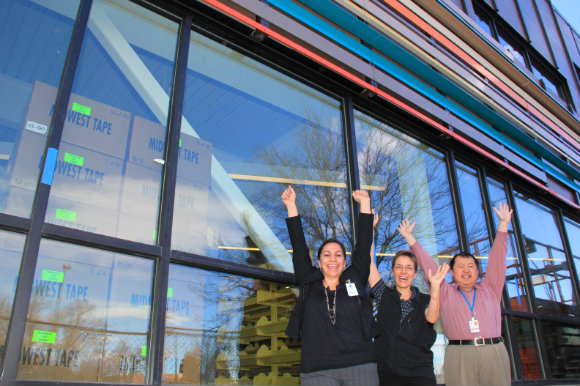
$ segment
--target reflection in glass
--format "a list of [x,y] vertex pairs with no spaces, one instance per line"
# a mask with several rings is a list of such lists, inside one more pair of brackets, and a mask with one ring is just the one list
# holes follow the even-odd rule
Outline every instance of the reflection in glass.
[[296,291],[284,285],[225,274],[209,272],[194,268],[171,264],[170,269],[165,340],[163,383],[178,384],[298,384],[299,377],[300,345],[286,337],[284,332],[297,297]]
[[20,265],[25,242],[25,237],[22,235],[5,231],[0,231],[0,267],[2,267],[3,278],[0,282],[0,358],[3,352],[9,321],[11,314],[16,287],[19,276]]
[[543,336],[546,343],[547,356],[549,365],[554,378],[580,378],[580,329],[576,326],[565,325],[544,321],[542,321]]
[[[93,2],[86,34],[68,108],[46,216],[47,222],[78,229],[153,244],[157,238],[157,218],[169,101],[171,93],[176,40],[178,25],[130,2],[97,0]],[[56,87],[43,83],[37,83],[32,94],[33,102],[28,109],[36,114],[37,121],[47,123],[50,119],[52,98],[57,92]]]
[[558,88],[554,82],[546,75],[545,71],[541,70],[539,66],[533,63],[531,67],[533,73],[540,82],[540,85],[546,90],[551,92],[555,96],[561,97],[559,93]]
[[40,6],[38,1],[13,0],[1,0],[0,5],[0,52],[2,56],[0,63],[0,212],[25,217],[30,216],[43,157],[49,125],[49,119],[42,121],[41,116],[49,114],[50,107],[54,104],[56,93],[42,96],[47,107],[42,113],[33,110],[28,107],[34,104],[37,97],[34,91],[40,83],[55,88],[59,85],[79,2],[70,0],[65,2],[45,1]]
[[[375,230],[375,248],[378,269],[388,285],[393,285],[394,281],[391,272],[391,259],[398,250],[410,248],[396,230],[401,220],[407,218],[418,221],[413,233],[428,252],[440,259],[449,259],[458,248],[458,241],[446,166],[442,154],[380,122],[360,112],[355,111],[355,125],[359,171],[361,188],[371,192],[371,205],[380,216],[380,221]],[[446,342],[439,323],[435,326],[439,336],[433,346],[435,374],[439,383],[443,382],[443,361]],[[423,273],[420,269],[413,284],[424,292],[428,292],[423,277]]]
[[94,382],[144,383],[146,371],[147,339],[152,291],[153,261],[136,257],[48,240],[43,240],[41,244],[31,297],[27,322],[17,376],[21,379],[31,379]]
[[172,238],[172,248],[233,261],[269,267],[292,272],[292,267],[285,221],[287,214],[279,198],[286,185],[292,184],[297,192],[299,210],[303,217],[307,241],[313,249],[323,240],[334,236],[348,243],[350,217],[346,187],[346,165],[341,127],[341,116],[338,102],[233,50],[196,33],[192,33],[181,128],[181,155],[179,159]]
[[491,247],[487,230],[482,198],[476,171],[457,161],[456,166],[458,185],[464,216],[469,252],[478,258],[480,265],[480,275],[485,272],[487,264],[487,258]]
[[568,238],[577,275],[577,277],[580,277],[580,224],[577,223],[569,219],[565,219],[564,224],[565,224],[565,228]]
[[499,33],[498,38],[499,43],[506,49],[512,60],[517,61],[523,65],[524,66],[526,66],[525,60],[520,49],[516,48],[515,45],[511,44],[508,39],[504,38],[501,33]]
[[562,240],[558,230],[555,213],[537,202],[517,192],[515,196],[519,219],[522,229],[531,278],[536,300],[537,312],[557,316],[564,316],[579,317],[578,305],[573,293],[570,272],[562,244]]
[[[508,226],[508,237],[506,263],[506,275],[505,288],[508,295],[511,308],[515,310],[529,312],[526,287],[520,258],[517,254],[516,242],[512,227],[513,221]],[[507,204],[506,192],[503,184],[493,179],[488,177],[486,181],[490,200],[490,205],[495,208],[502,202]],[[494,223],[494,229],[498,229],[499,221],[496,215],[492,216]]]
[[371,194],[371,205],[381,217],[375,232],[375,245],[377,256],[377,265],[383,275],[389,275],[391,258],[399,249],[408,249],[407,245],[396,229],[402,219],[418,220],[414,234],[428,252],[441,258],[449,258],[452,252],[457,250],[458,242],[446,167],[442,154],[380,122],[362,113],[355,111],[355,124],[359,170],[362,189],[367,189]]
[[488,18],[484,17],[480,15],[476,12],[475,15],[475,19],[478,25],[486,32],[491,36],[493,36],[492,32]]
[[539,352],[535,342],[536,342],[534,326],[531,320],[517,317],[513,317],[514,325],[518,343],[519,352],[523,373],[524,380],[533,380],[542,379],[543,377],[541,369],[541,364],[539,360]]

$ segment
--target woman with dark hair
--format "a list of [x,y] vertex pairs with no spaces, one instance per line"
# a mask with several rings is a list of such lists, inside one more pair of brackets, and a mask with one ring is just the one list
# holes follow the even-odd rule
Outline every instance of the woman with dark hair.
[[[436,340],[436,334],[432,325],[439,319],[439,292],[441,284],[450,268],[447,264],[439,265],[433,276],[429,268],[428,277],[430,285],[430,295],[421,293],[418,288],[412,285],[413,281],[416,277],[418,264],[417,259],[411,251],[401,250],[394,255],[392,262],[392,271],[395,281],[394,287],[387,287],[382,279],[374,261],[371,261],[369,280],[371,297],[374,297],[377,307],[377,321],[380,333],[375,340],[375,345],[380,385],[399,386],[411,386],[436,385],[433,367],[433,354],[430,348]],[[379,221],[376,214],[374,225]]]
[[296,204],[296,194],[290,186],[280,195],[288,211],[287,225],[293,250],[292,256],[296,280],[300,286],[300,295],[286,331],[290,338],[302,340],[300,375],[301,385],[378,385],[378,376],[376,368],[376,357],[372,342],[373,330],[372,306],[369,299],[365,297],[365,288],[369,273],[370,255],[373,217],[370,209],[370,198],[367,192],[358,190],[352,193],[354,199],[360,206],[360,213],[358,217],[358,238],[352,255],[350,267],[346,268],[346,252],[342,243],[334,239],[326,240],[318,250],[318,267],[312,264],[308,247],[305,240],[301,221]]

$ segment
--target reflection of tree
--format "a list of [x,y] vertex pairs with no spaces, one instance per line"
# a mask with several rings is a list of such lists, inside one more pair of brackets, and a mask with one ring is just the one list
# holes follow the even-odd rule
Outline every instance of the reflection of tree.
[[[439,252],[456,243],[456,233],[451,206],[449,187],[446,175],[445,163],[437,156],[429,153],[427,147],[417,144],[411,144],[401,135],[396,135],[362,125],[358,132],[357,140],[359,148],[358,161],[362,184],[368,186],[371,192],[372,207],[380,214],[380,221],[375,230],[374,238],[377,255],[377,264],[383,272],[389,270],[392,254],[401,249],[408,249],[406,242],[395,229],[403,218],[415,219],[419,222],[428,220],[424,214],[430,213],[433,227],[415,227],[415,236],[424,244],[437,242]],[[427,189],[419,189],[423,180],[429,184]],[[417,186],[411,189],[407,188],[409,183]],[[415,284],[421,286],[423,281],[419,280]]]
[[[32,296],[28,314],[27,333],[23,341],[22,356],[21,360],[23,364],[26,357],[26,365],[19,366],[19,375],[34,379],[75,380],[95,380],[99,360],[103,337],[102,331],[103,319],[94,317],[96,307],[94,302],[79,300],[69,302],[63,307],[60,302],[50,302],[40,296]],[[56,332],[54,344],[32,341],[34,330]],[[42,366],[37,366],[41,352],[40,358],[46,360]]]
[[[371,191],[372,206],[380,215],[380,222],[376,229],[375,242],[379,266],[390,259],[386,254],[409,248],[396,230],[398,224],[404,217],[426,221],[421,214],[430,213],[434,234],[416,227],[416,237],[426,243],[437,243],[439,252],[456,245],[457,239],[445,164],[441,157],[420,144],[412,144],[401,134],[387,132],[363,123],[357,130],[358,162],[362,187]],[[346,180],[346,170],[342,138],[330,130],[313,116],[309,116],[310,121],[292,130],[293,146],[287,152],[273,146],[259,151],[258,156],[265,164],[270,165],[272,175],[292,179],[318,182],[322,185],[295,183],[299,210],[302,216],[307,240],[312,251],[322,240],[332,237],[348,240],[350,217],[348,195],[346,191],[326,182],[345,184]],[[255,183],[244,191],[252,192],[251,201],[271,218],[277,219],[270,224],[281,240],[288,240],[287,232],[283,224],[286,213],[279,196],[284,187],[275,188],[271,184]],[[418,172],[423,174],[422,179],[429,185],[421,189],[410,189]],[[407,204],[403,206],[402,197]]]
[[[303,222],[306,239],[310,249],[315,250],[322,241],[329,238],[337,238],[344,242],[350,241],[349,198],[344,186],[346,182],[346,164],[342,137],[338,132],[329,128],[335,127],[337,123],[329,122],[325,125],[312,115],[300,125],[292,128],[292,133],[283,139],[292,138],[292,144],[282,144],[282,146],[256,150],[256,157],[271,168],[270,174],[292,179],[310,181],[321,185],[299,184],[294,184],[297,196],[297,203]],[[251,201],[271,218],[275,220],[270,223],[275,234],[288,245],[288,236],[284,221],[287,215],[285,208],[279,198],[284,187],[270,184],[260,184],[251,189]]]

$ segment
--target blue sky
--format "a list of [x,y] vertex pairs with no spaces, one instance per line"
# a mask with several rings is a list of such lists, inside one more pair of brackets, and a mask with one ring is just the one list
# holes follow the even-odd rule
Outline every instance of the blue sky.
[[577,32],[580,34],[580,0],[551,0],[553,5],[559,12],[572,26],[575,30]]

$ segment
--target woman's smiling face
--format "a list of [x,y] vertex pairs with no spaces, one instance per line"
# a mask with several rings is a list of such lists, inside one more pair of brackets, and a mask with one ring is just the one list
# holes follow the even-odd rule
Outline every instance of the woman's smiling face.
[[411,258],[405,255],[400,255],[395,261],[393,268],[393,273],[395,280],[396,286],[399,288],[410,288],[414,279],[417,275],[414,262]]
[[319,267],[322,271],[326,279],[327,278],[339,278],[346,266],[346,258],[343,251],[342,247],[338,243],[330,242],[324,246],[321,252],[319,259]]

